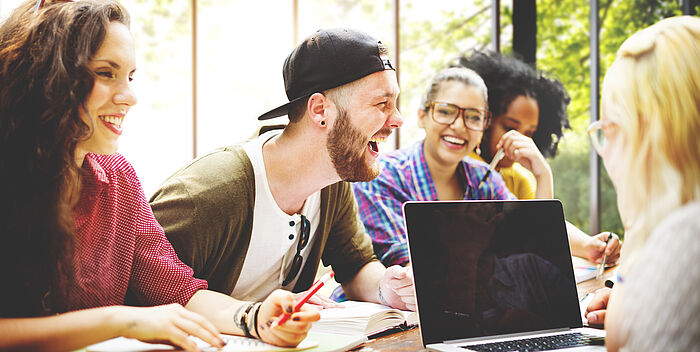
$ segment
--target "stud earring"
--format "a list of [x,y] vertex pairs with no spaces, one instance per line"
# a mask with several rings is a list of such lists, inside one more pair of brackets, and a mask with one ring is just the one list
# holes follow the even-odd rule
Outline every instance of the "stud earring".
[[320,122],[321,126],[325,126],[326,124],[325,120],[323,120]]

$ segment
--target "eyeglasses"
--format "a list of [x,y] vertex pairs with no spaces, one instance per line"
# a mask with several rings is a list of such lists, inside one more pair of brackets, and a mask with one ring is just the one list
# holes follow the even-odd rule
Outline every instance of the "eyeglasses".
[[310,221],[303,215],[301,215],[301,225],[299,239],[297,245],[296,253],[293,259],[291,267],[289,272],[286,276],[281,286],[287,286],[298,274],[301,268],[303,258],[301,255],[301,251],[308,245],[310,233]]
[[[34,11],[35,14],[36,12],[37,14],[38,10],[42,8],[46,0],[37,0]],[[76,1],[78,0],[62,0],[59,2],[71,2]]]
[[465,126],[470,129],[476,131],[483,131],[488,127],[491,118],[491,114],[488,110],[476,108],[462,108],[454,104],[434,101],[426,105],[425,108],[432,110],[432,120],[439,124],[448,125],[452,125],[460,115],[463,117]]
[[597,153],[597,154],[602,156],[602,154],[606,145],[606,140],[604,130],[612,125],[612,123],[605,121],[599,120],[590,124],[587,130],[587,132],[590,138],[592,147]]

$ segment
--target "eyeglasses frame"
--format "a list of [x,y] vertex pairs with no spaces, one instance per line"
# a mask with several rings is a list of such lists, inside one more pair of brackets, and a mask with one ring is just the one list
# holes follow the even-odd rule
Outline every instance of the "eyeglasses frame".
[[587,129],[587,133],[589,137],[592,147],[596,152],[601,157],[605,148],[605,145],[601,145],[599,138],[594,135],[600,131],[602,133],[605,128],[613,124],[613,123],[606,121],[598,120],[591,123]]
[[[444,102],[437,101],[433,101],[425,105],[425,109],[432,111],[431,118],[435,123],[448,126],[451,125],[461,116],[463,120],[465,127],[469,129],[474,131],[481,132],[485,131],[490,125],[492,118],[492,114],[489,110],[478,108],[466,107],[468,108],[463,108],[455,104]],[[458,109],[458,113],[453,120],[449,123],[440,122],[435,120],[434,113],[434,109],[436,104],[444,104],[453,106]],[[483,129],[475,129],[468,126],[466,118],[466,111],[477,111],[484,114],[485,121]]]

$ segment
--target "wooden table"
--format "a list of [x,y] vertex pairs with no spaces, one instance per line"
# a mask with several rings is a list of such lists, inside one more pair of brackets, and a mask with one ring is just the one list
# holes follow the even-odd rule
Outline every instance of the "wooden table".
[[[395,351],[399,352],[406,351],[426,351],[423,347],[420,336],[419,328],[416,328],[411,330],[397,333],[368,342],[351,351],[364,352]],[[591,279],[577,284],[577,290],[580,301],[586,293],[591,293],[599,288],[604,286],[604,281],[613,276],[614,268],[607,268],[602,279]]]

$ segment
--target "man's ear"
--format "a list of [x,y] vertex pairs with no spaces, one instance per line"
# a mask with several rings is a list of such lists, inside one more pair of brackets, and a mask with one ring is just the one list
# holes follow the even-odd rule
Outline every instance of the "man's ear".
[[307,101],[307,111],[310,118],[313,124],[318,127],[323,128],[327,127],[329,124],[328,120],[330,116],[329,113],[330,109],[334,109],[334,105],[324,94],[320,93],[313,93]]

